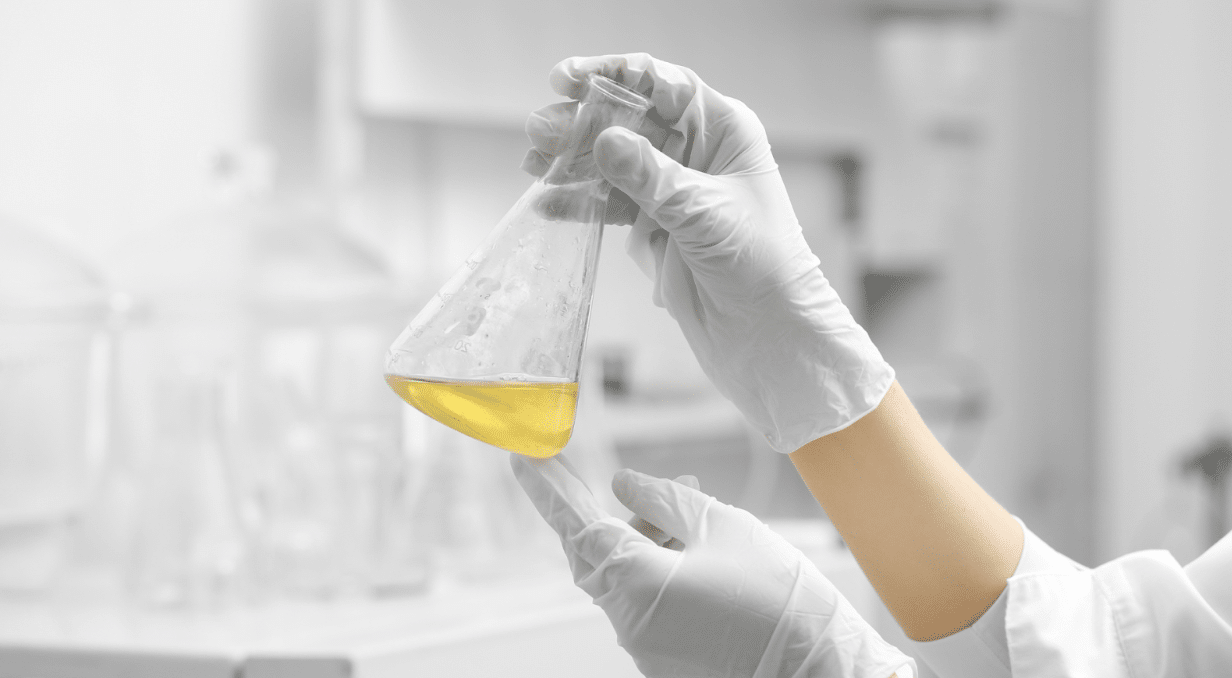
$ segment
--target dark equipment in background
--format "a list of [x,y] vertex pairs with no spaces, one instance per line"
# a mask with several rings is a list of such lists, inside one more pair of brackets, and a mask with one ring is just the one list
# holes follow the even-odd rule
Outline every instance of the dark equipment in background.
[[1208,544],[1213,545],[1228,533],[1227,513],[1228,509],[1228,476],[1232,468],[1232,439],[1223,434],[1213,435],[1195,454],[1183,461],[1183,470],[1187,473],[1195,473],[1200,475],[1207,485],[1209,494],[1208,509]]

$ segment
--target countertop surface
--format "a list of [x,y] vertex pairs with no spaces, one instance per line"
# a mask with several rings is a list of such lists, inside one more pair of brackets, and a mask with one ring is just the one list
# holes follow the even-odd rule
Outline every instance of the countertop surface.
[[[640,676],[629,657],[620,649],[604,614],[572,582],[563,558],[533,573],[469,583],[440,584],[420,595],[386,599],[360,598],[325,602],[283,601],[208,610],[163,610],[94,603],[0,599],[0,678],[57,678],[173,676],[248,678],[285,675],[303,678],[438,675],[463,676],[529,676],[576,675],[624,677]],[[776,524],[775,528],[809,555],[863,613],[870,590],[849,554],[836,544],[831,526],[818,520]]]

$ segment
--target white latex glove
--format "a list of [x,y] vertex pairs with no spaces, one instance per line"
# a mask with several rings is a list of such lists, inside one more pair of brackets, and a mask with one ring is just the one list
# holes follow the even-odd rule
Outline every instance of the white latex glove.
[[619,642],[646,676],[776,678],[812,676],[827,678],[913,676],[915,663],[881,638],[804,555],[747,512],[722,503],[686,485],[625,470],[612,479],[615,495],[638,516],[682,544],[680,551],[664,547],[600,509],[589,490],[556,459],[537,460],[511,454],[513,472],[540,513],[559,535],[576,582],[610,618]]
[[[674,316],[707,375],[779,452],[791,452],[810,441],[850,425],[880,404],[895,375],[824,277],[803,236],[771,152],[763,126],[749,107],[708,87],[691,70],[653,59],[645,54],[566,59],[554,68],[549,78],[556,92],[577,99],[588,74],[599,72],[647,95],[655,105],[639,135],[623,129],[607,129],[594,145],[598,168],[617,190],[609,202],[609,223],[634,222],[628,248],[655,280],[654,301]],[[531,174],[543,174],[572,118],[576,104],[566,102],[539,110],[528,119],[527,131],[534,147],[522,165]]]

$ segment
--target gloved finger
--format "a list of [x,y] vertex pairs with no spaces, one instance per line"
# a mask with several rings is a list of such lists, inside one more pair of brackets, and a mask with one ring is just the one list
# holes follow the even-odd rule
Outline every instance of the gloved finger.
[[593,497],[593,492],[573,463],[572,463],[566,453],[562,452],[552,457],[559,461],[562,467],[582,484]]
[[530,114],[525,124],[525,131],[533,148],[549,156],[555,156],[561,152],[563,143],[576,116],[578,101],[571,101],[552,104],[539,109]]
[[651,476],[624,468],[614,476],[612,487],[615,496],[629,509],[670,536],[686,544],[692,543],[696,540],[701,523],[714,498],[684,484]]
[[528,150],[519,168],[535,177],[542,177],[548,170],[552,162],[553,158],[536,149],[533,148]]
[[[635,515],[628,521],[630,526],[657,545],[675,550],[683,550],[683,543],[667,534],[657,527],[640,516]],[[682,475],[677,477],[675,481],[700,491],[700,486],[696,477],[691,475]]]
[[[649,280],[656,281],[662,264],[667,238],[667,232],[661,228],[639,208],[637,217],[634,221],[625,242],[625,251]],[[662,307],[662,304],[656,301],[656,305]]]
[[[591,211],[598,205],[596,191],[599,187],[596,182],[580,182],[575,184],[549,185],[535,204],[535,209],[542,216],[551,221],[572,221],[582,223],[589,223],[599,215]],[[612,190],[603,209],[602,222],[606,225],[628,225],[634,222],[639,212],[636,204],[621,192]]]
[[[692,475],[681,475],[674,479],[674,481],[685,485],[695,490],[700,490],[700,484],[697,478]],[[662,546],[667,549],[677,551],[683,551],[685,547],[685,543],[678,539],[673,537],[664,542]]]
[[[639,208],[629,197],[616,188],[609,199],[608,206],[608,216],[603,223],[614,225],[628,225],[634,223],[639,213]],[[556,156],[535,148],[530,148],[526,153],[520,165],[520,169],[535,177],[543,177],[549,170]],[[653,144],[654,135],[639,131],[642,136],[646,136],[651,139]]]
[[609,516],[600,506],[588,488],[555,457],[547,459],[532,459],[511,453],[510,463],[516,478],[539,513],[557,533],[563,542],[568,542],[587,526]]
[[604,225],[630,225],[635,223],[640,213],[640,209],[635,202],[620,190],[613,188],[608,199],[604,219]]
[[666,309],[671,317],[676,321],[691,349],[700,356],[705,356],[712,352],[707,323],[708,312],[692,268],[684,259],[679,242],[672,238],[666,238],[662,250],[662,255],[658,262],[658,271],[653,292],[653,303]]
[[[540,480],[554,480],[556,485],[568,487],[573,494],[591,493],[589,489],[581,479],[577,472],[562,454],[552,458],[552,468],[545,469],[549,478],[535,478],[539,471],[534,466],[527,458],[511,453],[510,459],[514,474],[540,513],[557,532],[574,581],[579,582],[591,575],[594,569],[593,565],[578,555],[571,542],[571,537],[576,535],[585,519],[578,518],[563,529],[557,526],[561,524],[560,516],[549,518],[552,509],[540,508],[545,502],[544,495],[553,490],[544,487]],[[565,476],[571,476],[583,487],[579,488]],[[559,507],[567,511],[568,507]]]
[[648,539],[660,547],[672,539],[672,536],[666,534],[656,526],[647,521],[639,516],[635,515],[627,521],[631,527]]
[[658,547],[623,521],[611,517],[591,524],[570,542],[580,559],[592,565],[592,571],[583,578],[575,578],[575,583],[594,598],[599,598],[626,582],[628,575],[646,570],[656,562],[660,570],[670,569],[670,565],[665,567],[664,559],[656,558]]
[[701,251],[727,240],[733,228],[743,227],[745,223],[733,205],[733,197],[728,190],[718,184],[719,179],[685,167],[654,148],[647,139],[622,128],[609,128],[600,134],[595,143],[596,163],[604,178],[634,201],[648,217],[665,229],[688,250]]
[[535,202],[535,211],[550,221],[570,221],[588,223],[601,216],[594,211],[602,204],[599,200],[603,187],[600,180],[546,186],[544,191]]

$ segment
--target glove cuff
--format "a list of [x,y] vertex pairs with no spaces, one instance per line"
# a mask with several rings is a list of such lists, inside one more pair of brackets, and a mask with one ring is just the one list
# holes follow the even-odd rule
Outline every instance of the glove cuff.
[[735,387],[725,393],[742,411],[773,449],[781,453],[791,453],[813,440],[846,428],[872,411],[881,403],[895,379],[895,371],[884,359],[863,328],[858,325],[818,271],[816,276],[825,287],[824,301],[807,309],[789,309],[783,318],[766,322],[763,326],[781,328],[771,336],[758,337],[746,344],[745,359],[737,370],[743,374],[725,385]]
[[877,408],[885,397],[896,378],[895,371],[884,359],[863,328],[854,323],[844,331],[825,334],[812,364],[816,368],[812,375],[815,386],[813,405],[813,418],[802,422],[797,426],[786,426],[781,429],[779,442],[771,441],[771,445],[779,452],[790,453],[812,441],[848,427]]

